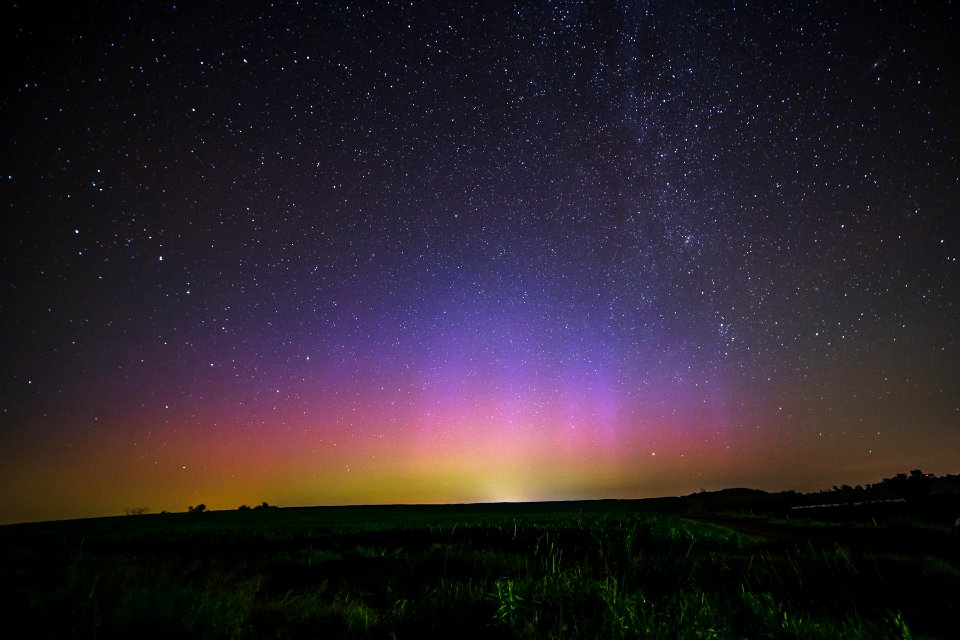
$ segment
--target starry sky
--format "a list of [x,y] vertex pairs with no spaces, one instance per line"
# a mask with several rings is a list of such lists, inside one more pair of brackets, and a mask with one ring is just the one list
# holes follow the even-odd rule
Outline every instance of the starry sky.
[[0,522],[120,514],[129,506],[180,511],[201,501],[214,510],[267,501],[282,505],[640,498],[735,486],[807,490],[869,482],[915,467],[940,474],[960,471],[960,109],[957,7],[948,3],[748,3],[722,2],[166,2],[4,3],[0,170],[2,292],[0,296]]

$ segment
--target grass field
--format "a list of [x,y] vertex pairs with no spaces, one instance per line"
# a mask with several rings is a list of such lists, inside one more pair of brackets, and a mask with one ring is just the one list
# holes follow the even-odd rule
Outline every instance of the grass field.
[[0,599],[6,627],[24,629],[23,637],[146,638],[888,638],[954,638],[960,614],[960,542],[949,526],[905,521],[871,524],[728,518],[698,521],[664,513],[664,503],[641,501],[507,505],[307,508],[134,516],[0,527]]

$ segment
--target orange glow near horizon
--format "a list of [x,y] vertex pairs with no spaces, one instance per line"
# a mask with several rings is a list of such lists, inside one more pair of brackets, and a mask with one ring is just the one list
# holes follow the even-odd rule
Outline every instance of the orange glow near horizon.
[[[230,420],[192,417],[161,438],[154,436],[149,420],[102,426],[64,449],[37,448],[3,464],[10,479],[1,490],[4,522],[116,515],[128,508],[148,506],[152,511],[183,511],[199,502],[214,510],[268,502],[284,506],[417,503],[460,503],[658,497],[733,486],[752,486],[757,488],[815,490],[836,484],[873,482],[905,469],[900,461],[910,448],[868,453],[857,462],[837,453],[830,455],[818,446],[818,437],[784,447],[779,437],[719,430],[698,429],[665,421],[645,429],[610,428],[607,433],[591,425],[568,424],[558,429],[540,422],[496,426],[473,415],[446,429],[400,424],[392,436],[374,427],[353,426],[349,433],[297,424],[280,438],[265,438],[259,430],[232,429]],[[939,457],[924,456],[925,469],[951,473],[952,455],[945,449]],[[147,436],[135,441],[131,433]]]

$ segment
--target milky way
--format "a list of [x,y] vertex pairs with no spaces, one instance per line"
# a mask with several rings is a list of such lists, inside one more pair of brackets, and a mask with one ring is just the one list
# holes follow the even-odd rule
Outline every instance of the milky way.
[[285,505],[647,497],[729,486],[812,489],[879,479],[912,468],[944,473],[960,471],[959,93],[957,12],[941,4],[772,6],[768,3],[366,3],[147,3],[81,3],[69,9],[8,4],[1,10],[6,56],[2,107],[2,376],[0,382],[0,521],[111,514],[133,505],[177,511],[202,501],[213,509],[268,501]]

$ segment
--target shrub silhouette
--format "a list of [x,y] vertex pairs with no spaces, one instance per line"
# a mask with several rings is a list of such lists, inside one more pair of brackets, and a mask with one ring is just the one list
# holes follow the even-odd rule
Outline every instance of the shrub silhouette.
[[188,512],[193,513],[203,513],[206,509],[206,505],[202,503],[195,506],[188,506]]

